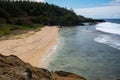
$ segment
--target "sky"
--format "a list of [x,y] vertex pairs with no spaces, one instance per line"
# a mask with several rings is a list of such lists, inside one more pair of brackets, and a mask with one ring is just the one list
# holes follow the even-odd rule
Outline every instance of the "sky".
[[120,0],[37,0],[35,1],[42,2],[48,2],[48,3],[57,5],[61,7],[65,7],[69,9],[70,9],[72,8],[77,15],[82,15],[86,17],[93,18],[102,18],[100,19],[107,18],[119,18],[120,20]]

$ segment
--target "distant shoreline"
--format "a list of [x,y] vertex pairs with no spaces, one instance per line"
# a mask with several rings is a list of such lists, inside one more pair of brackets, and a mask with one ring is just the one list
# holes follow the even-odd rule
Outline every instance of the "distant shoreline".
[[55,44],[56,46],[59,30],[60,29],[56,26],[51,27],[47,26],[43,28],[42,27],[41,31],[36,32],[33,34],[32,34],[28,37],[23,38],[19,39],[9,40],[5,40],[0,42],[0,53],[4,55],[15,55],[22,59],[22,60],[31,64],[36,67],[38,67],[45,68],[47,65],[43,63],[41,65],[41,61],[44,57],[44,56],[49,54],[49,53],[52,49]]

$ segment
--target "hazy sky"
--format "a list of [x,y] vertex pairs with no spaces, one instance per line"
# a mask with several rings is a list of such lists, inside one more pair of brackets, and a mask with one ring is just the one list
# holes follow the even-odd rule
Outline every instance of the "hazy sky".
[[35,1],[47,2],[51,4],[55,4],[59,6],[68,8],[68,9],[72,8],[78,15],[82,15],[86,17],[99,18],[120,18],[120,0],[37,0]]

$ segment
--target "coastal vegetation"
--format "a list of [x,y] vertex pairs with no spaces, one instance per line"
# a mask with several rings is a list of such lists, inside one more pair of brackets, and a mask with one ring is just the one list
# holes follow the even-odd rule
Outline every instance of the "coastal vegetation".
[[2,23],[6,23],[18,25],[32,25],[32,23],[37,23],[45,25],[68,25],[77,24],[79,23],[79,19],[77,15],[76,15],[72,9],[70,10],[65,9],[67,8],[62,8],[52,4],[51,5],[47,3],[30,2],[28,1],[0,1],[0,16],[2,19],[0,21]]
[[35,29],[44,25],[58,25],[62,26],[71,25],[78,25],[83,23],[84,22],[93,22],[96,20],[89,18],[84,18],[86,17],[76,15],[74,11],[71,9],[69,10],[65,8],[57,6],[53,4],[33,2],[28,0],[24,1],[26,0],[16,0],[18,1],[10,0],[0,0],[0,36],[5,35],[7,35],[12,33],[16,34],[16,30],[19,31],[17,30],[22,30]]

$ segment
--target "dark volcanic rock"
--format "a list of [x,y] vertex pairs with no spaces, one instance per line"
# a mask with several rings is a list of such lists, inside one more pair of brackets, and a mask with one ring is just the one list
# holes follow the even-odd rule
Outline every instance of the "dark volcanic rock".
[[56,75],[54,76],[57,77],[57,80],[86,80],[86,79],[82,77],[72,73],[63,71],[56,71],[52,74]]
[[87,80],[85,79],[84,78],[72,73],[62,71],[50,72],[49,71],[45,69],[39,68],[34,67],[29,64],[24,62],[20,59],[17,57],[13,55],[9,56],[4,56],[0,54],[0,80]]

